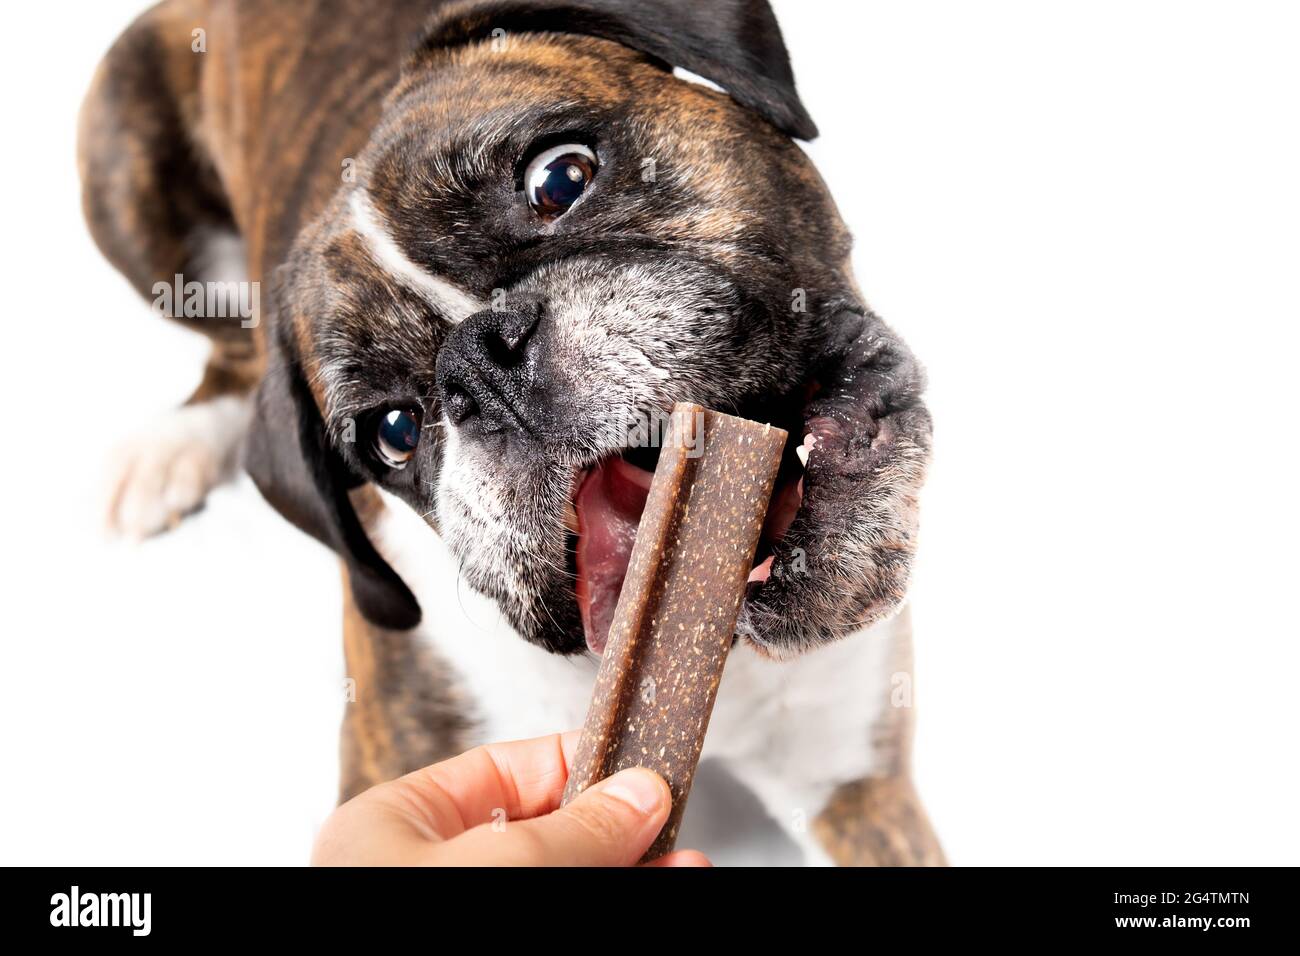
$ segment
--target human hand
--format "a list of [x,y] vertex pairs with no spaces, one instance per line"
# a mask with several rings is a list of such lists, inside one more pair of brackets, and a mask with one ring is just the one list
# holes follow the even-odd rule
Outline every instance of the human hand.
[[[322,827],[313,850],[312,865],[531,866],[629,866],[635,864],[651,844],[671,811],[669,788],[659,776],[643,768],[625,770],[593,785],[562,809],[560,801],[579,734],[575,731],[523,741],[486,745],[366,791],[336,809]],[[676,851],[648,865],[655,866],[709,866],[709,860],[696,850]]]

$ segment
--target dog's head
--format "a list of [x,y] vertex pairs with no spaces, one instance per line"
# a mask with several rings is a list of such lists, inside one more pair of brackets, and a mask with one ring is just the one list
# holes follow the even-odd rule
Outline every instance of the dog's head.
[[[848,269],[849,237],[820,178],[792,137],[816,133],[797,96],[781,36],[765,1],[492,0],[451,5],[436,16],[392,94],[355,172],[320,219],[301,236],[275,290],[273,363],[261,390],[247,466],[274,505],[345,557],[359,609],[382,626],[411,627],[421,614],[410,591],[368,541],[349,492],[370,481],[404,499],[447,541],[469,584],[494,598],[523,637],[561,653],[602,646],[648,484],[664,411],[683,399],[780,425],[794,435],[740,630],[758,646],[779,654],[837,636],[881,614],[902,599],[929,430],[916,367],[898,341],[858,301]],[[673,76],[679,66],[722,87],[723,92]]]

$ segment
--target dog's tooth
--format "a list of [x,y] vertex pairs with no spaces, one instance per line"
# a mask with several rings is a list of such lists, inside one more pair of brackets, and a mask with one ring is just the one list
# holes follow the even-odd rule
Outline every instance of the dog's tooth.
[[795,449],[796,453],[804,467],[807,467],[810,452],[816,447],[816,436],[810,433],[805,436],[803,443]]

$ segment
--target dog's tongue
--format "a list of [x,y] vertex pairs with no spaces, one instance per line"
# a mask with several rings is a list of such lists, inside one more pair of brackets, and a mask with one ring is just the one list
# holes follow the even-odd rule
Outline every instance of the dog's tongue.
[[615,456],[593,469],[584,479],[575,500],[579,531],[576,555],[578,603],[589,648],[598,654],[603,652],[619,595],[627,570],[641,515],[644,509],[653,474]]

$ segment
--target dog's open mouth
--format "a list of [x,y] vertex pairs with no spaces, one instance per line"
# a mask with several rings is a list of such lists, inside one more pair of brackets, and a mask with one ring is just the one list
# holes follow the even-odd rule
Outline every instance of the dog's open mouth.
[[[588,648],[598,654],[603,652],[648,496],[659,449],[641,448],[605,458],[576,477],[573,505],[576,518],[576,594]],[[802,477],[799,463],[807,459],[802,445],[788,454],[779,474],[749,581],[764,582],[770,574],[773,547],[792,524],[802,499]]]

